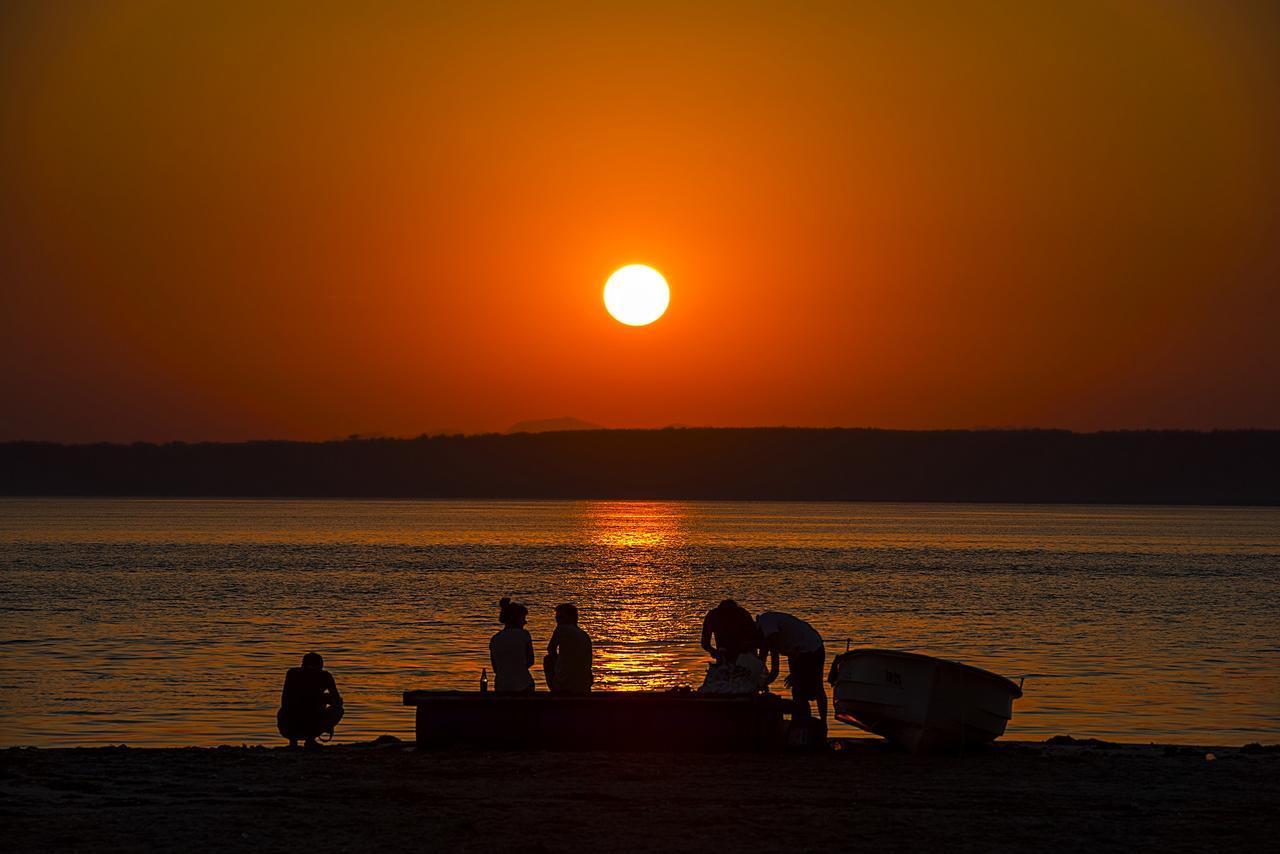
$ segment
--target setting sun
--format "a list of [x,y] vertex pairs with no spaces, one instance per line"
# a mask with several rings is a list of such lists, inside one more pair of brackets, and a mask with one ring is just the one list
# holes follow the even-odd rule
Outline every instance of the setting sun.
[[644,326],[652,323],[664,314],[669,304],[670,294],[668,284],[659,272],[645,265],[633,264],[619,269],[610,276],[604,288],[604,302],[609,313],[621,323],[632,326]]

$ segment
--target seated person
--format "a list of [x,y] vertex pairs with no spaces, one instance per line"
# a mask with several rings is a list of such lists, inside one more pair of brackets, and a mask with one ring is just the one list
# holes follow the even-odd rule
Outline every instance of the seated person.
[[586,693],[590,691],[593,680],[592,665],[592,646],[590,636],[578,626],[578,612],[575,605],[566,603],[555,606],[555,617],[557,626],[549,642],[544,660],[544,671],[549,689],[554,693]]
[[303,740],[307,748],[317,748],[316,738],[327,731],[332,738],[333,730],[344,715],[343,702],[332,675],[323,668],[323,657],[314,652],[303,655],[300,667],[291,668],[287,673],[282,692],[281,703],[277,716],[278,731],[290,741],[290,747],[296,747],[299,740]]
[[788,657],[789,673],[785,684],[791,688],[793,699],[803,704],[803,716],[809,716],[809,701],[816,700],[821,720],[825,722],[827,717],[827,699],[824,683],[825,648],[820,634],[807,622],[786,613],[769,611],[761,614],[756,622],[763,640],[761,654],[768,654],[770,661],[768,682],[775,681],[779,671],[779,653]]
[[754,652],[759,642],[757,628],[749,612],[731,599],[726,599],[705,615],[700,646],[714,657],[717,662],[724,664],[735,664],[742,653]]
[[522,694],[535,692],[535,684],[529,669],[534,664],[533,648],[530,634],[524,627],[527,622],[528,609],[525,605],[511,601],[507,596],[501,599],[499,619],[504,628],[491,637],[490,644],[490,655],[494,678],[495,692],[499,694]]

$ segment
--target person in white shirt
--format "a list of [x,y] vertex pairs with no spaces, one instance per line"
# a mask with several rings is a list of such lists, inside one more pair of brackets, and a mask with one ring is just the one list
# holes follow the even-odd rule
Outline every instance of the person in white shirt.
[[524,627],[527,622],[528,608],[505,597],[500,600],[500,622],[505,626],[490,639],[490,658],[495,680],[495,692],[501,694],[525,694],[535,692],[535,684],[529,668],[535,663],[531,635]]
[[761,657],[768,653],[770,664],[768,682],[774,682],[779,672],[779,655],[787,655],[789,671],[785,684],[791,688],[793,699],[803,704],[807,717],[810,700],[816,701],[821,720],[825,722],[827,717],[827,698],[824,684],[825,648],[820,634],[808,623],[792,615],[768,610],[757,617],[756,624],[762,637]]

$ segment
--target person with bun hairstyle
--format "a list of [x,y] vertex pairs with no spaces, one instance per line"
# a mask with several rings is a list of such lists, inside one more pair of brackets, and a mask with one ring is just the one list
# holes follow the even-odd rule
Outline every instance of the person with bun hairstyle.
[[535,663],[531,636],[525,628],[529,608],[504,596],[500,601],[499,619],[504,628],[492,636],[490,643],[490,658],[494,676],[495,692],[499,694],[522,694],[535,692],[535,684],[529,668]]

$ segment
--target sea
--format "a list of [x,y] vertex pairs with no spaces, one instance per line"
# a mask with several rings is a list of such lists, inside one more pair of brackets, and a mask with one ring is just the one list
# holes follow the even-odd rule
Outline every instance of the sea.
[[[823,635],[829,658],[852,647],[917,651],[986,668],[1024,684],[1005,738],[1037,741],[1058,734],[1120,741],[1225,745],[1280,741],[1280,508],[744,502],[0,499],[0,746],[280,744],[274,717],[284,674],[307,651],[321,652],[347,703],[337,742],[361,741],[385,734],[412,738],[413,710],[402,705],[402,692],[418,688],[477,690],[502,595],[526,602],[538,658],[552,630],[554,605],[574,601],[594,642],[596,689],[620,691],[700,685],[708,662],[698,643],[704,612],[730,596],[751,611],[781,610],[810,622]],[[832,735],[857,735],[853,727],[835,723]]]

